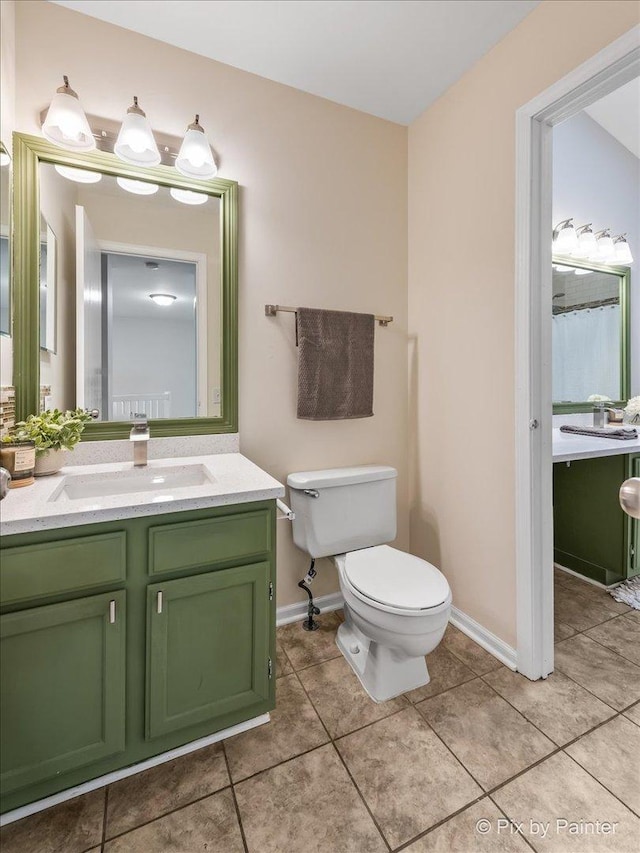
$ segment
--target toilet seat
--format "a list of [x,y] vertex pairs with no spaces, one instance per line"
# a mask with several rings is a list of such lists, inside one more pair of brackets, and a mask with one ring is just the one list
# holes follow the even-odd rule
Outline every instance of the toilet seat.
[[446,578],[436,567],[418,557],[398,550],[386,545],[382,545],[350,552],[344,555],[344,577],[356,596],[365,600],[375,607],[397,613],[401,612],[417,615],[433,608],[439,607],[450,600],[450,590]]

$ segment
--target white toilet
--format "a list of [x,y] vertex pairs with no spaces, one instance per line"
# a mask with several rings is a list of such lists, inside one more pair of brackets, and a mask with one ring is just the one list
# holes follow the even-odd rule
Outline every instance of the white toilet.
[[395,539],[396,533],[396,469],[385,466],[362,466],[295,473],[288,476],[291,504],[294,511],[293,532],[295,544],[314,558],[331,556],[337,568],[344,601],[345,621],[338,630],[337,645],[373,700],[381,702],[428,683],[430,679],[424,657],[439,644],[447,625],[451,606],[451,593],[445,576],[430,563],[384,544]]

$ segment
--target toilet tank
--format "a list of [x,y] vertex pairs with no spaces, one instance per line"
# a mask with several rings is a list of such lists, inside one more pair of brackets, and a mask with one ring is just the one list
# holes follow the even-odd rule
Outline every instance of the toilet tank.
[[295,515],[293,534],[295,544],[314,558],[339,554],[392,541],[396,538],[396,487],[397,471],[393,467],[373,465],[292,473],[286,479],[290,490],[290,502]]

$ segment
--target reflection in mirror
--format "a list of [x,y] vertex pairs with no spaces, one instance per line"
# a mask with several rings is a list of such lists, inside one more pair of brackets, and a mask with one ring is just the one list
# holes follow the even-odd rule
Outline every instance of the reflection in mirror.
[[[75,176],[76,170],[40,163],[41,213],[56,236],[55,269],[46,275],[57,279],[57,352],[41,352],[41,386],[50,386],[51,405],[64,408],[98,409],[100,421],[128,421],[136,411],[153,418],[219,417],[220,413],[221,293],[220,245],[220,201],[197,192],[179,200],[179,193],[155,184],[103,175],[96,183],[96,172]],[[47,248],[47,269],[51,268]]]
[[555,404],[584,403],[593,395],[601,395],[615,401],[623,400],[625,396],[623,385],[623,346],[622,277],[618,274],[560,264],[553,268],[553,315],[552,326],[553,358],[553,399]]
[[11,332],[10,253],[10,195],[11,173],[11,160],[4,146],[0,142],[0,334],[9,336]]
[[40,345],[41,349],[56,353],[56,336],[57,332],[56,311],[56,287],[57,283],[56,254],[56,236],[44,218],[41,218],[40,263],[39,291],[40,307]]

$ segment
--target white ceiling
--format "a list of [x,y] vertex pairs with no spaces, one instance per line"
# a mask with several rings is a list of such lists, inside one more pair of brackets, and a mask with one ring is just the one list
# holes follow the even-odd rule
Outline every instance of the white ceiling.
[[[133,318],[169,320],[177,322],[194,322],[195,312],[196,278],[194,264],[140,256],[109,254],[109,283],[112,288],[114,316]],[[176,300],[171,306],[159,306],[150,299],[150,293],[164,293],[176,296]],[[145,266],[145,262],[151,260],[158,264],[158,270],[151,270]]]
[[637,77],[585,109],[588,115],[596,121],[637,157],[640,158],[640,77]]
[[267,78],[398,123],[409,124],[538,5],[541,0],[126,0],[51,0],[53,2]]

